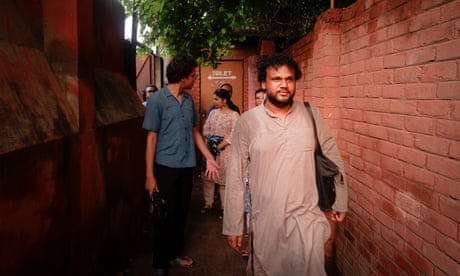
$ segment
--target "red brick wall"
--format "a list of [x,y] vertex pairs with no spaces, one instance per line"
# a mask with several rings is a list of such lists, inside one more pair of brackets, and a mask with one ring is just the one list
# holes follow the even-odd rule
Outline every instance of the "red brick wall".
[[305,75],[298,85],[298,100],[308,100],[322,109],[324,115],[333,130],[346,162],[350,199],[347,220],[340,226],[336,243],[338,264],[344,275],[460,275],[460,49],[460,1],[402,0],[395,1],[359,0],[355,4],[345,9],[330,10],[321,16],[316,24],[314,32],[294,45],[289,51],[301,65]]

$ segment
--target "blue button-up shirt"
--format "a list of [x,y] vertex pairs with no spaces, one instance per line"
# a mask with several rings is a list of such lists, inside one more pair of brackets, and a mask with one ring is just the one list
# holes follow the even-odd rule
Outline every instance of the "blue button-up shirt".
[[182,101],[179,103],[166,86],[165,86],[151,96],[148,103],[142,127],[147,130],[152,131],[157,133],[157,140],[155,158],[155,162],[162,165],[174,168],[183,168],[196,166],[196,162],[195,147],[193,135],[193,127],[199,124],[199,118],[195,110],[194,103],[192,97],[184,91],[182,95]]

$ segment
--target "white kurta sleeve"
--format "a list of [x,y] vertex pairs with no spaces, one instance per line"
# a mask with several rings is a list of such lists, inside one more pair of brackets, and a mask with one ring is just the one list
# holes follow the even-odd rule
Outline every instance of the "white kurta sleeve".
[[244,197],[248,162],[249,142],[249,133],[247,123],[243,120],[239,119],[236,123],[231,140],[230,154],[227,173],[224,207],[225,205],[223,220],[223,235],[238,236],[243,235],[244,221]]

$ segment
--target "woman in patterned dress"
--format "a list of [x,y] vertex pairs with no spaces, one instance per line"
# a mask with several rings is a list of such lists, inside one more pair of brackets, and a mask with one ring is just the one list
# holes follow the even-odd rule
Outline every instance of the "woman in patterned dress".
[[[214,196],[215,184],[218,184],[221,204],[221,219],[224,207],[223,202],[225,190],[225,184],[227,165],[229,154],[230,141],[235,124],[239,117],[239,113],[236,111],[237,109],[233,102],[231,101],[229,92],[224,89],[217,89],[213,95],[213,103],[216,108],[210,113],[203,127],[203,134],[205,137],[212,153],[214,149],[216,156],[216,160],[219,166],[220,178],[217,182],[211,181],[202,174],[203,189],[203,193],[205,204],[199,213],[204,214],[209,212],[214,202]],[[221,142],[216,146],[211,143],[216,141],[216,139]]]

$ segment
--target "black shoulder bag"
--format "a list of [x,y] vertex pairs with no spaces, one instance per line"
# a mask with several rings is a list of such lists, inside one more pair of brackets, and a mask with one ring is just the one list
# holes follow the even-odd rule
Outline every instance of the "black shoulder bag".
[[164,224],[166,220],[167,216],[167,209],[165,200],[160,196],[159,192],[154,192],[151,197],[150,200],[149,212],[153,219],[155,221],[160,224]]
[[318,205],[323,212],[331,211],[336,198],[335,186],[334,179],[339,172],[337,165],[331,160],[323,154],[318,138],[317,134],[317,130],[315,120],[310,106],[308,102],[304,102],[305,106],[307,110],[311,117],[313,125],[315,140],[316,142],[314,155],[315,159],[315,164],[316,184],[319,198]]

